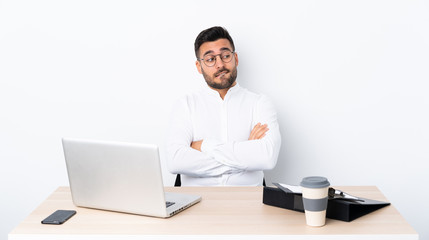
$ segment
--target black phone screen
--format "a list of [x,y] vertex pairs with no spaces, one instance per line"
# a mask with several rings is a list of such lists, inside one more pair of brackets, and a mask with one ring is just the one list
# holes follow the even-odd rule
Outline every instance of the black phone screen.
[[56,211],[40,222],[43,224],[56,224],[56,225],[64,223],[66,221],[74,215],[76,214],[76,211],[72,210],[58,210]]

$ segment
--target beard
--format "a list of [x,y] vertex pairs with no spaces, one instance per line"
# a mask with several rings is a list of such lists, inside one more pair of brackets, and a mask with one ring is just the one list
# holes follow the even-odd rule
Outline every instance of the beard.
[[[231,71],[225,68],[223,68],[219,70],[212,76],[210,76],[203,71],[202,69],[202,73],[205,80],[208,85],[209,86],[214,89],[228,89],[233,85],[236,80],[237,76],[237,69],[235,66]],[[215,82],[215,78],[222,74],[222,72],[225,72],[225,75],[220,77],[221,82],[219,83]],[[230,77],[225,77],[226,73],[227,74],[230,73]]]

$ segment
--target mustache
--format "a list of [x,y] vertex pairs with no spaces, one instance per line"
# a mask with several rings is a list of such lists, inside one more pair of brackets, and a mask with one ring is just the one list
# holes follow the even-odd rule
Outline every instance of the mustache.
[[228,73],[231,71],[227,70],[229,69],[223,68],[219,70],[213,75],[217,77],[218,76],[223,72]]

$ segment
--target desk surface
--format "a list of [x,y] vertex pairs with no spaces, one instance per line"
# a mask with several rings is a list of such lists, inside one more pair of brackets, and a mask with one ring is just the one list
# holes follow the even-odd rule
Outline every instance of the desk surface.
[[[325,226],[320,228],[308,227],[305,223],[305,217],[303,213],[288,210],[262,204],[262,187],[183,187],[179,188],[167,187],[166,191],[197,194],[202,196],[201,202],[171,218],[164,219],[83,208],[73,206],[69,187],[60,187],[9,234],[9,240],[20,239],[118,239],[166,239],[170,238],[181,239],[306,239],[418,239],[418,235],[392,205],[383,208],[350,222],[327,219]],[[383,201],[388,201],[377,188],[372,186],[337,187],[353,195]],[[76,215],[62,225],[44,225],[39,222],[57,209],[73,209],[77,211]]]

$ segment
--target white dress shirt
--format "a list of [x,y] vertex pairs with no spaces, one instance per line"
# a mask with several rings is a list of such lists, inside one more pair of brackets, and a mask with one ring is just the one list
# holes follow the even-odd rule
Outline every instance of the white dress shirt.
[[[182,186],[255,186],[262,185],[264,175],[262,170],[266,170],[274,168],[277,162],[281,140],[275,109],[269,100],[263,95],[255,94],[237,84],[229,89],[223,100],[217,91],[207,87],[201,91],[186,95],[177,102],[173,109],[167,141],[167,151],[168,165],[170,172],[181,175]],[[267,124],[269,129],[265,136],[258,140],[248,140],[252,129],[258,123]],[[191,142],[202,140],[201,152],[190,147]]]

